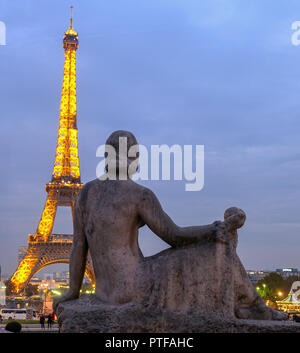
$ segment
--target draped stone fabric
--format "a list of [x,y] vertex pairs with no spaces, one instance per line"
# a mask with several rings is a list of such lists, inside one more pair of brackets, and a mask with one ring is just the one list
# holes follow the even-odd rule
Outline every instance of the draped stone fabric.
[[221,237],[217,241],[194,245],[190,245],[179,248],[169,248],[156,255],[144,258],[137,270],[134,282],[134,297],[130,303],[115,305],[103,302],[93,295],[83,296],[74,300],[60,304],[57,311],[60,332],[300,332],[300,325],[292,323],[279,325],[274,321],[267,321],[263,324],[257,321],[236,319],[280,320],[285,318],[284,314],[267,307],[252,285],[242,264],[236,253],[237,237],[237,232],[233,231],[228,235],[226,241]]

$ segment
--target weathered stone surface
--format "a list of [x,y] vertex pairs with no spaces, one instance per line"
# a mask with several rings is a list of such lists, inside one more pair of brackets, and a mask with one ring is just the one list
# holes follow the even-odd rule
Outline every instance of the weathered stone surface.
[[156,333],[246,333],[255,333],[300,332],[300,324],[288,321],[250,320],[229,319],[227,316],[210,313],[204,314],[197,313],[192,311],[184,313],[176,311],[171,312],[161,309],[150,309],[141,305],[125,304],[118,306],[103,303],[93,295],[83,295],[78,299],[66,302],[59,305],[58,313],[59,320],[60,332],[76,333],[78,332],[101,333],[137,333],[141,332]]
[[[206,319],[216,323],[216,327],[224,327],[224,320],[244,319],[279,320],[286,318],[286,314],[273,310],[266,305],[251,283],[236,251],[238,239],[237,229],[243,226],[247,215],[240,209],[233,206],[225,211],[224,221],[216,221],[209,225],[185,227],[177,226],[163,210],[157,198],[152,191],[134,182],[129,178],[112,180],[105,175],[101,180],[97,179],[85,185],[78,197],[74,212],[74,237],[70,262],[70,290],[55,303],[55,309],[63,332],[77,331],[122,332],[130,332],[134,330],[151,332],[168,331],[190,332],[204,329]],[[170,248],[155,255],[144,258],[138,244],[138,231],[144,225],[148,226],[153,232],[170,245]],[[71,301],[78,298],[85,269],[88,250],[92,258],[96,281],[96,295],[94,299],[83,299],[73,302]],[[121,161],[119,138],[127,138],[125,156],[129,149],[137,143],[135,138],[130,132],[118,131],[109,136],[107,143],[117,151],[117,155],[111,160]],[[135,158],[128,159],[122,166],[126,169]],[[123,173],[121,165],[116,167],[119,176]],[[233,327],[243,327],[232,323]],[[100,301],[94,303],[95,298]]]

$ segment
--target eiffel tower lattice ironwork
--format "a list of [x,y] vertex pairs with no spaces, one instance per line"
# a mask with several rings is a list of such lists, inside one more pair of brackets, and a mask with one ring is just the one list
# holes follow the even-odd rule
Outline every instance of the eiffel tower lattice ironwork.
[[[73,30],[72,7],[71,12],[70,27],[65,33],[63,41],[63,47],[65,51],[65,58],[62,90],[57,144],[52,179],[46,186],[47,198],[43,212],[35,234],[28,234],[28,248],[25,256],[19,264],[17,269],[10,279],[12,292],[19,293],[26,287],[33,275],[44,267],[51,264],[58,263],[68,263],[69,261],[73,235],[67,234],[52,234],[53,227],[57,209],[58,206],[64,206],[71,207],[73,217],[74,204],[78,194],[82,186],[80,174],[77,138],[77,127],[76,118],[77,114],[76,91],[76,61],[75,57],[78,46],[78,34]],[[93,285],[95,281],[92,263],[89,256],[86,267],[86,274]]]

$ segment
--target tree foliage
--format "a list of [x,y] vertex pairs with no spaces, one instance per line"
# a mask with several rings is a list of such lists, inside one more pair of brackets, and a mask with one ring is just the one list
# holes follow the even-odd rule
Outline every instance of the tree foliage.
[[22,326],[19,322],[15,321],[10,321],[6,324],[5,329],[5,330],[10,332],[17,333],[21,332]]
[[29,297],[34,295],[38,295],[39,294],[39,290],[37,285],[33,285],[29,283],[26,287],[24,292],[25,296]]
[[[279,300],[286,298],[294,281],[300,281],[300,276],[292,276],[284,278],[279,274],[275,272],[270,272],[272,273],[267,274],[264,278],[258,281],[256,287],[258,292],[265,300],[269,300],[274,303]],[[281,292],[281,295],[278,294]]]
[[12,293],[13,287],[10,281],[8,280],[4,282],[6,287],[6,296],[10,296]]

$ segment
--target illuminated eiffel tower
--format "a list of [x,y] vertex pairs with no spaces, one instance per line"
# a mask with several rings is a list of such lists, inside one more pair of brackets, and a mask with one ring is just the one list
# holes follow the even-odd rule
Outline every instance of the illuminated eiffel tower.
[[[52,234],[53,226],[58,206],[64,206],[71,207],[73,217],[74,204],[78,194],[82,186],[80,175],[77,138],[77,128],[76,117],[77,113],[76,94],[76,61],[75,57],[78,46],[78,34],[73,30],[72,7],[71,9],[70,27],[65,33],[63,41],[63,47],[65,51],[65,58],[62,90],[57,144],[52,179],[46,186],[47,198],[43,212],[35,234],[28,234],[28,246],[26,254],[24,258],[19,264],[17,269],[10,280],[11,287],[13,292],[18,293],[24,289],[34,274],[46,266],[55,263],[68,263],[69,261],[73,235],[65,234]],[[86,270],[86,274],[92,283],[94,283],[94,274],[90,257],[87,262]]]

